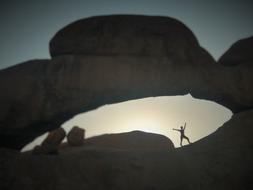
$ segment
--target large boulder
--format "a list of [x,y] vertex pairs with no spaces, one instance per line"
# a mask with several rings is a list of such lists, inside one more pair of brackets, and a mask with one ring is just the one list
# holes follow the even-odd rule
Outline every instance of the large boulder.
[[57,129],[56,129],[50,132],[49,133],[48,135],[41,144],[43,146],[49,145],[56,146],[60,145],[63,139],[65,138],[66,134],[65,130],[63,128],[59,128]]
[[54,155],[58,154],[58,147],[49,145],[41,146],[42,145],[37,145],[33,148],[32,153],[32,154],[37,155],[41,155],[39,154],[44,155]]
[[233,78],[232,77],[231,84],[238,90],[233,90],[233,95],[238,98],[236,99],[241,99],[243,95],[244,101],[249,103],[247,105],[245,104],[244,109],[251,109],[252,107],[253,87],[252,89],[253,83],[253,51],[252,53],[253,45],[253,36],[248,38],[242,39],[236,42],[222,55],[218,61],[219,64],[225,66],[227,69],[231,74]]
[[[113,16],[94,17],[75,22],[57,33],[50,43],[52,60],[38,60],[30,61],[0,71],[0,105],[0,146],[20,149],[39,135],[59,127],[67,120],[77,114],[91,110],[103,105],[141,98],[155,96],[185,95],[189,93],[194,97],[214,101],[223,105],[236,112],[252,108],[253,102],[252,77],[249,69],[243,69],[239,71],[234,67],[227,67],[217,63],[204,49],[200,47],[193,33],[182,23],[172,18],[164,17],[131,16],[126,15],[122,16],[117,15]],[[96,39],[94,43],[88,43],[89,39]]]
[[52,57],[63,55],[110,55],[108,56],[119,55],[146,56],[171,56],[171,58],[180,59],[177,61],[187,60],[190,56],[194,57],[199,46],[197,40],[191,31],[182,23],[175,19],[158,16],[144,16],[122,15],[115,15],[111,16],[101,16],[84,19],[75,22],[67,26],[58,32],[56,34],[50,43],[50,52]]
[[251,37],[243,39],[240,40],[235,43],[223,54],[219,60],[219,63],[223,65],[230,66],[234,66],[243,64],[244,65],[248,65],[252,67],[253,67],[253,55],[252,51],[253,45],[253,36],[251,36]]
[[[174,149],[174,145],[172,141],[168,138],[165,136],[157,134],[149,133],[141,131],[130,131],[132,132],[120,133],[112,134],[108,134],[87,138],[82,145],[81,149],[105,149],[118,150],[139,151],[153,151],[170,150]],[[63,144],[61,149],[60,147],[60,152],[65,152],[65,150],[68,150],[73,147],[70,147]]]
[[83,145],[85,136],[85,130],[81,128],[77,127],[79,126],[74,126],[67,135],[67,141],[70,146],[79,146]]
[[41,144],[41,145],[36,146],[33,150],[33,153],[36,154],[57,154],[58,152],[58,148],[61,143],[65,137],[66,135],[66,134],[65,130],[63,128],[59,128],[50,132],[46,138]]

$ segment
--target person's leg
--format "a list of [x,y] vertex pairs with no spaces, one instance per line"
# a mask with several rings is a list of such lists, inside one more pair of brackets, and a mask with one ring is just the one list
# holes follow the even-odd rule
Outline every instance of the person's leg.
[[182,145],[183,137],[180,137],[180,144],[182,148]]
[[188,137],[184,136],[184,138],[188,141],[189,145],[191,143]]

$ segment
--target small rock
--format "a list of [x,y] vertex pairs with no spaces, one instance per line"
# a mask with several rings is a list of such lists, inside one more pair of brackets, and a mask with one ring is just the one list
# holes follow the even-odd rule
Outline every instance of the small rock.
[[68,134],[67,137],[67,141],[70,146],[79,146],[83,145],[85,134],[85,130],[81,128],[77,127],[79,126],[74,126]]
[[66,134],[66,133],[63,128],[59,128],[55,130],[50,132],[46,138],[42,143],[41,145],[43,146],[47,145],[51,145],[56,146],[60,145],[63,139],[65,138]]
[[64,138],[65,138],[66,134],[66,133],[63,128],[59,128],[55,130],[50,132],[44,141],[39,145],[34,148],[32,152],[34,154],[58,154],[58,147],[61,143]]

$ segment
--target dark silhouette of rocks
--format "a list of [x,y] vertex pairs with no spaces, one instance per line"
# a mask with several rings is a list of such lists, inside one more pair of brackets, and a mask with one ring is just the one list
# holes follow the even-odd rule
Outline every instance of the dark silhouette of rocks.
[[225,54],[221,56],[220,60],[219,58],[219,63],[223,65],[230,66],[243,65],[247,65],[252,67],[253,63],[253,56],[252,52],[253,44],[253,36],[248,38],[242,39],[233,44]]
[[252,178],[253,166],[252,160],[253,156],[252,148],[253,144],[252,138],[253,130],[252,126],[253,120],[253,110],[237,113],[226,123],[215,132],[209,136],[197,142],[185,147],[168,151],[168,150],[134,150],[108,149],[102,146],[87,148],[83,148],[77,147],[76,151],[66,151],[55,156],[33,155],[25,153],[21,154],[16,151],[4,149],[0,149],[2,168],[3,176],[1,185],[9,190],[24,189],[28,190],[41,189],[68,190],[91,189],[95,190],[106,189],[116,190],[121,189],[125,190],[129,189],[136,190],[156,189],[163,190],[171,189],[180,190],[200,190],[249,189],[253,188]]
[[[228,87],[229,89],[231,85],[237,86],[238,90],[242,90],[242,91],[245,95],[245,99],[246,97],[249,101],[248,102],[248,106],[245,106],[245,110],[248,109],[252,109],[252,101],[253,103],[252,97],[253,87],[252,89],[253,83],[253,56],[252,52],[253,44],[253,36],[248,38],[242,39],[234,43],[221,57],[218,62],[221,65],[223,65],[227,67],[230,73],[232,73],[233,77],[233,81],[235,81]],[[239,97],[241,93],[234,92],[234,97]]]
[[50,43],[50,53],[52,57],[67,55],[107,55],[109,56],[118,55],[149,56],[171,56],[171,59],[178,59],[178,65],[180,61],[187,60],[192,57],[199,53],[195,50],[200,49],[196,38],[193,34],[185,25],[176,19],[165,17],[122,15],[114,15],[112,16],[101,16],[84,19],[75,22],[67,26],[58,32],[56,34]]
[[45,140],[43,141],[41,145],[43,146],[46,145],[51,145],[56,146],[60,145],[63,139],[65,138],[66,134],[65,130],[63,128],[59,128],[55,130],[50,132],[49,133]]
[[44,155],[54,155],[58,154],[58,147],[56,146],[48,145],[40,146],[42,145],[37,145],[33,148],[32,153],[32,154],[37,155],[41,154]]
[[59,128],[55,130],[50,132],[44,141],[42,142],[40,146],[36,146],[33,150],[33,153],[36,154],[57,154],[58,152],[58,148],[61,143],[65,137],[66,135],[66,133],[63,128]]
[[[165,151],[174,149],[174,145],[172,141],[168,138],[165,136],[157,134],[149,133],[141,131],[133,131],[131,132],[111,134],[107,134],[89,138],[85,139],[85,140],[82,146],[82,149],[104,149],[117,150],[138,151]],[[60,147],[60,152],[70,151],[68,150],[73,148],[71,146],[70,148],[67,144],[63,144],[61,149]]]
[[[56,190],[103,189],[137,190],[159,189],[192,190],[253,189],[252,177],[253,169],[253,143],[252,138],[253,130],[252,126],[253,120],[252,59],[250,52],[245,49],[252,47],[252,38],[242,40],[234,44],[220,59],[218,64],[204,49],[200,47],[195,37],[189,29],[180,22],[170,18],[121,15],[96,17],[75,22],[57,33],[50,43],[51,60],[39,60],[29,61],[0,71],[0,146],[0,189],[17,190],[52,189]],[[173,95],[181,95],[188,93],[195,97],[214,101],[228,107],[235,113],[231,120],[226,123],[214,133],[197,142],[179,149],[173,149],[173,144],[162,136],[144,133],[136,131],[117,135],[107,135],[86,139],[82,146],[73,147],[66,144],[60,146],[59,153],[53,156],[47,155],[24,153],[3,147],[19,149],[44,132],[59,128],[61,124],[78,113],[94,109],[102,105],[150,96]],[[51,139],[43,144],[47,144],[59,142]],[[55,149],[51,149],[48,153],[55,154]]]
[[0,93],[0,146],[9,148],[20,149],[39,135],[59,127],[67,120],[79,113],[91,110],[103,105],[152,96],[158,96],[183,95],[189,93],[194,97],[214,101],[229,108],[235,113],[253,108],[252,76],[250,69],[238,69],[217,64],[207,51],[200,47],[193,33],[182,23],[174,19],[166,17],[157,17],[122,15],[95,17],[81,20],[69,25],[57,33],[50,43],[50,51],[53,57],[49,60],[39,60],[29,61],[0,71],[0,91],[5,93]]
[[77,127],[79,126],[74,126],[70,131],[67,136],[67,141],[70,146],[79,146],[83,145],[85,136],[85,130],[81,128]]

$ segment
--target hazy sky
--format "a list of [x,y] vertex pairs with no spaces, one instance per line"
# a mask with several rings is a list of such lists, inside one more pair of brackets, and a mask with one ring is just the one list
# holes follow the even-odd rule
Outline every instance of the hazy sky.
[[78,19],[96,15],[115,14],[119,13],[134,14],[161,15],[177,18],[187,25],[195,34],[199,40],[200,44],[204,47],[216,58],[220,57],[229,47],[233,43],[239,39],[247,37],[253,34],[253,26],[252,22],[253,14],[253,1],[249,0],[78,0],[80,1],[71,0],[1,0],[0,5],[0,23],[1,29],[0,42],[0,69],[31,59],[38,58],[49,58],[48,46],[48,42],[57,31],[68,24]]
[[[173,17],[178,19],[188,26],[194,33],[197,37],[201,45],[205,48],[217,59],[237,40],[253,35],[253,4],[251,0],[174,0],[133,0],[82,0],[78,1],[70,0],[55,1],[43,0],[15,0],[2,0],[0,4],[0,23],[1,29],[0,42],[0,69],[5,68],[30,59],[45,58],[49,58],[48,44],[53,35],[60,29],[70,23],[78,19],[96,15],[119,14],[131,14],[160,15]],[[208,134],[214,130],[231,116],[231,112],[217,104],[194,100],[190,96],[173,98],[166,97],[156,98],[151,98],[103,107],[95,111],[79,116],[76,120],[66,125],[67,128],[76,123],[86,128],[88,136],[106,132],[115,132],[131,130],[139,128],[147,131],[160,132],[172,138],[175,144],[178,145],[178,136],[177,132],[171,131],[171,127],[177,127],[185,121],[190,122],[187,128],[190,138],[194,141]]]

